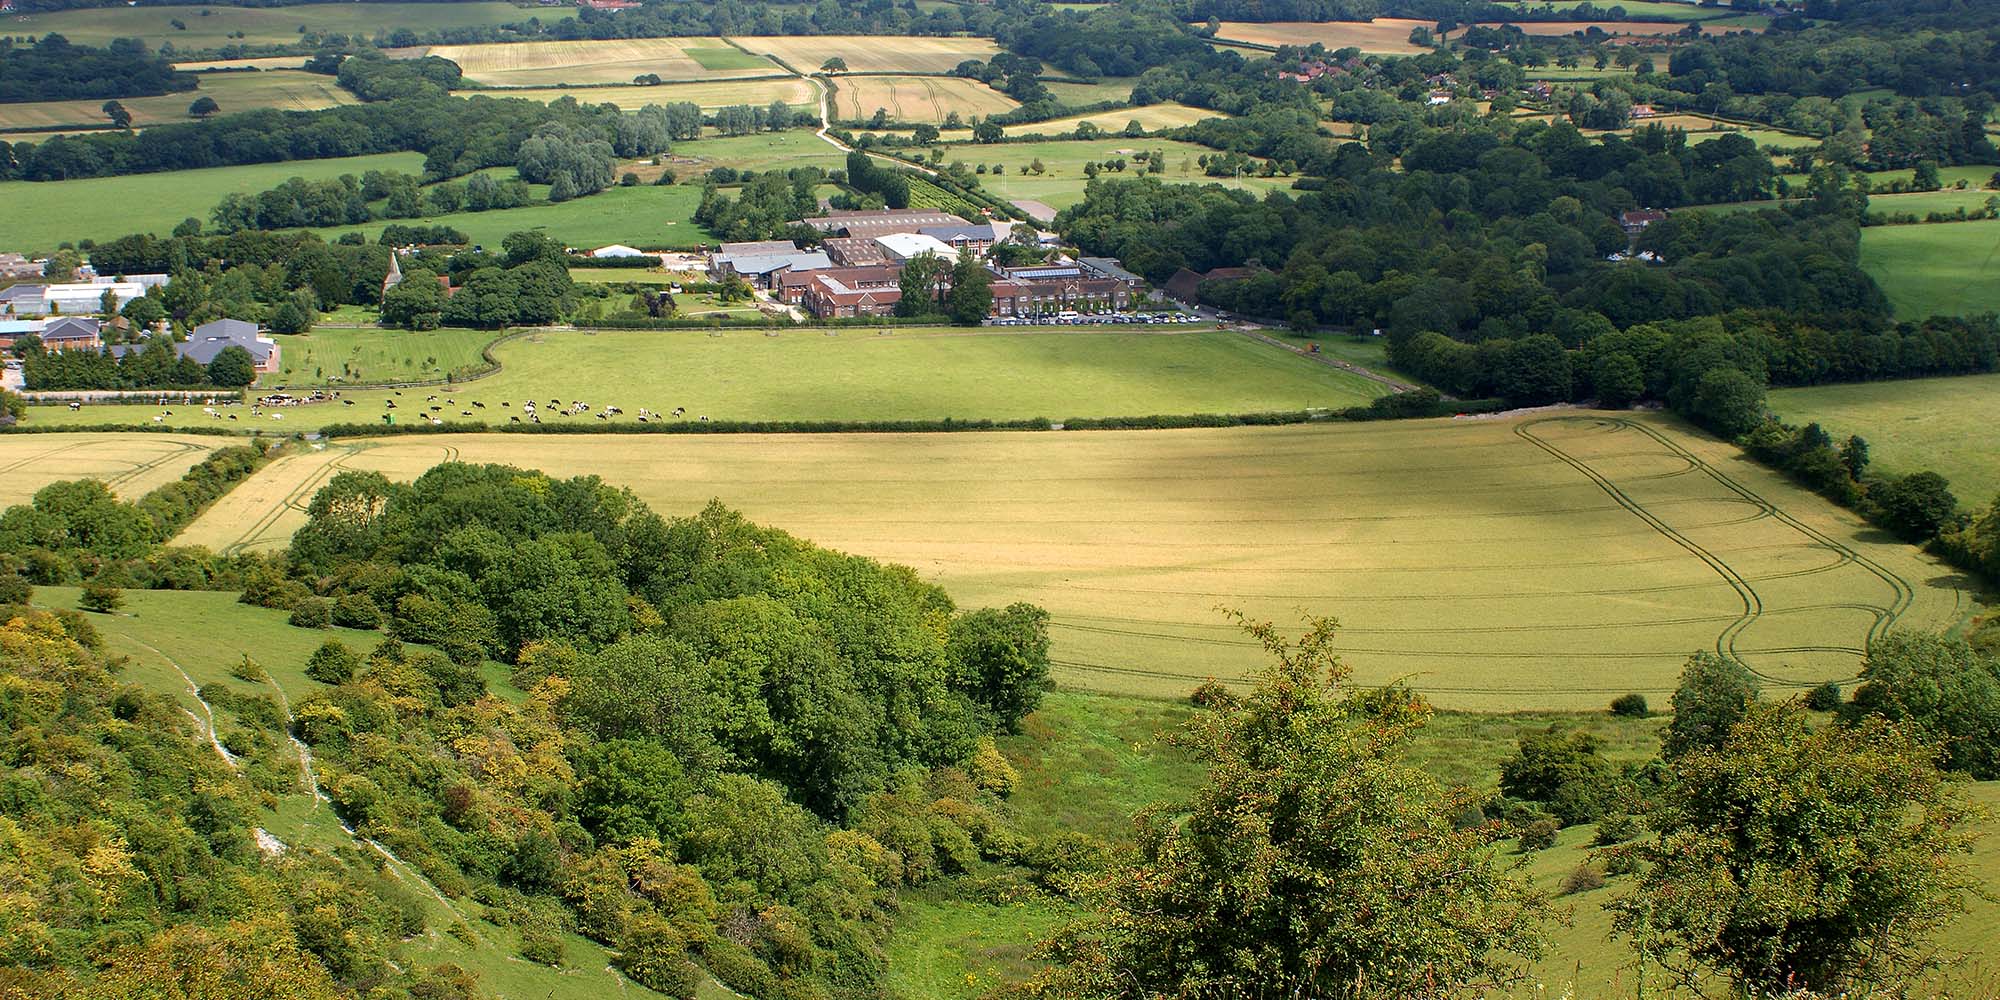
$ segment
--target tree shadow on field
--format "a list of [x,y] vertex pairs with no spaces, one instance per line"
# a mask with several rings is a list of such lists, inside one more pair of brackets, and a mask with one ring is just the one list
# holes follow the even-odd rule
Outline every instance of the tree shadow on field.
[[1942,575],[1934,576],[1923,581],[1924,585],[1932,589],[1958,591],[1970,595],[1975,602],[1984,608],[1990,609],[2000,604],[2000,591],[1995,591],[1980,579],[1965,573],[1949,572]]

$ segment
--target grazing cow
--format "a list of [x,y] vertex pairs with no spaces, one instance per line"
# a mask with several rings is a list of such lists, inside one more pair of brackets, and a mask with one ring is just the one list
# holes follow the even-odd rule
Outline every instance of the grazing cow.
[[471,410],[462,410],[460,415],[469,417],[473,415]]
[[355,401],[351,400],[343,400],[343,404],[349,406],[355,405]]
[[475,401],[471,404],[476,408],[484,409],[486,405],[482,402],[478,401]]
[[519,423],[521,419],[517,416],[510,415],[509,419],[511,423]]

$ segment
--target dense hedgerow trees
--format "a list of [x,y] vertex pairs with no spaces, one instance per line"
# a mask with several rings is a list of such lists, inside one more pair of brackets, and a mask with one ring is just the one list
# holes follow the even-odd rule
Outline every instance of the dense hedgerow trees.
[[175,72],[170,59],[149,52],[141,40],[129,38],[113,39],[104,49],[73,44],[59,34],[52,33],[31,44],[17,44],[13,37],[0,38],[0,103],[59,100],[87,100],[158,95],[195,89],[199,82],[195,74]]

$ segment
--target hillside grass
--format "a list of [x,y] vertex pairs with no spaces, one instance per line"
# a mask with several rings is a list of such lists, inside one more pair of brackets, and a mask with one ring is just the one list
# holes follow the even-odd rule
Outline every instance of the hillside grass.
[[[39,37],[55,31],[75,43],[101,46],[119,37],[138,37],[155,49],[167,41],[184,53],[232,46],[300,45],[301,27],[316,33],[338,33],[369,38],[403,27],[417,32],[518,23],[537,17],[544,23],[575,17],[575,8],[526,8],[509,3],[470,1],[446,3],[325,3],[269,8],[234,6],[115,6],[7,15],[6,27],[9,34]],[[174,19],[183,22],[185,30],[173,28]]]
[[[1866,643],[1886,627],[1949,628],[1976,610],[1970,582],[1741,456],[1737,450],[1660,415],[1579,415],[1168,431],[949,434],[433,436],[348,440],[275,462],[192,524],[181,540],[223,551],[270,550],[290,536],[319,481],[348,468],[409,480],[440,460],[505,461],[564,474],[591,472],[631,488],[661,512],[688,513],[714,498],[823,545],[909,566],[968,607],[1030,601],[1051,611],[1055,675],[1070,687],[1179,698],[1205,678],[1245,682],[1263,657],[1217,610],[1232,607],[1295,632],[1301,613],[1335,615],[1344,625],[1339,646],[1367,684],[1403,678],[1448,708],[1485,711],[1597,710],[1630,691],[1662,704],[1690,653],[1720,648],[1746,661],[1776,694],[1855,676]],[[713,413],[690,388],[717,385],[655,338],[678,371],[637,399],[590,392],[589,401]],[[498,397],[476,382],[434,405],[493,419]],[[1115,339],[1101,349],[1135,362],[1143,347]],[[820,374],[825,392],[862,396],[858,386]],[[422,410],[424,394],[410,392],[398,411]],[[1013,390],[1024,393],[1047,377],[1025,373]],[[595,427],[594,418],[543,418]],[[812,359],[772,344],[774,356]],[[545,387],[534,398],[572,398]]]
[[1904,474],[1928,470],[1945,475],[1964,507],[1983,511],[2000,493],[2000,449],[1994,431],[2000,427],[2000,374],[1975,375],[1772,390],[1768,398],[1771,408],[1786,421],[1796,423],[1816,422],[1839,439],[1858,433],[1870,443],[1871,467],[1881,473]]
[[51,253],[58,244],[88,238],[104,241],[132,233],[150,232],[164,237],[184,219],[192,217],[207,223],[213,209],[228,193],[253,193],[269,189],[294,176],[320,181],[344,174],[360,175],[371,169],[421,173],[424,157],[419,153],[385,154],[47,182],[0,181],[0,200],[9,206],[6,228],[9,244],[23,253]]
[[[387,225],[446,225],[464,232],[472,244],[497,248],[506,235],[517,231],[540,230],[573,246],[594,247],[615,243],[637,246],[691,247],[713,240],[712,235],[691,221],[702,195],[698,185],[681,184],[669,186],[613,187],[602,192],[558,204],[542,200],[517,208],[455,213],[411,219],[378,220],[362,225],[315,230],[330,241],[347,232],[357,232],[373,243]],[[536,199],[546,199],[546,186],[530,187]]]

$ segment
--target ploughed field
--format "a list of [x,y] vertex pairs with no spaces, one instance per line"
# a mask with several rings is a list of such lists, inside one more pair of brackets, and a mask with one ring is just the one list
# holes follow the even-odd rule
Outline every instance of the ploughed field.
[[12,434],[0,436],[0,509],[27,502],[37,490],[53,482],[87,478],[102,480],[123,498],[131,500],[178,478],[217,448],[237,442],[225,437],[190,435],[109,435],[78,433]]
[[1029,600],[1051,611],[1057,678],[1066,685],[1111,692],[1179,697],[1206,677],[1242,681],[1265,659],[1216,609],[1229,607],[1295,627],[1300,610],[1340,618],[1342,644],[1364,683],[1405,679],[1446,707],[1488,710],[1593,709],[1630,690],[1663,700],[1690,652],[1720,649],[1747,662],[1774,693],[1855,675],[1865,644],[1891,626],[1946,626],[1971,610],[1961,579],[1911,548],[1884,539],[1844,512],[1738,457],[1736,450],[1662,417],[1575,414],[1504,419],[1134,432],[669,436],[452,435],[343,441],[281,459],[218,503],[179,540],[227,551],[277,549],[301,523],[313,492],[336,472],[361,468],[408,480],[439,461],[505,462],[625,484],[662,513],[685,514],[714,498],[825,546],[910,565],[970,607]]

